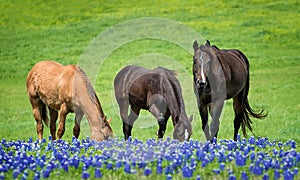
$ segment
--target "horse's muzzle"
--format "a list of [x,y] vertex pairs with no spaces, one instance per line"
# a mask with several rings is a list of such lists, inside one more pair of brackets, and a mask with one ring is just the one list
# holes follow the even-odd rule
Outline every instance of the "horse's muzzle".
[[196,83],[199,88],[203,88],[207,85],[207,81],[199,80],[197,80]]

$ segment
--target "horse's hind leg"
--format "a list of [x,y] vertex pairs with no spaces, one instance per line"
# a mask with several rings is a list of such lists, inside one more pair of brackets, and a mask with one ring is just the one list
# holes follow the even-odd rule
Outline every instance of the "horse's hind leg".
[[81,110],[80,112],[76,112],[75,117],[75,124],[73,129],[73,133],[74,137],[78,138],[80,133],[80,123],[83,117],[84,114]]
[[117,100],[120,110],[120,115],[123,122],[123,133],[126,141],[131,135],[131,131],[132,127],[128,121],[128,110],[129,104],[128,97],[122,98],[117,97],[116,96]]
[[57,134],[58,139],[61,139],[65,131],[65,120],[68,113],[69,112],[66,104],[64,103],[63,103],[60,108],[60,113],[59,124]]
[[50,108],[49,107],[50,117],[50,133],[52,137],[52,140],[55,140],[56,138],[56,122],[58,117],[58,113],[57,111]]
[[43,131],[42,114],[42,110],[43,106],[45,106],[42,101],[38,98],[34,98],[30,97],[30,101],[32,106],[33,111],[33,115],[36,121],[36,127],[38,138],[40,141],[43,137]]
[[233,108],[235,113],[234,124],[234,136],[233,138],[236,142],[237,138],[238,132],[241,125],[243,116],[244,114],[244,110],[242,102],[242,98],[239,97],[239,95],[233,98]]

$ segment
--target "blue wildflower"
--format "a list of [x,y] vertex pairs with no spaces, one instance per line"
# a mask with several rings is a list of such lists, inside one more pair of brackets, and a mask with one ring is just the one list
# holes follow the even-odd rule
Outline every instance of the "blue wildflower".
[[126,163],[124,167],[124,172],[130,174],[131,173],[131,169],[130,164]]
[[115,167],[116,165],[116,169],[120,169],[123,165],[123,162],[121,161],[117,161]]
[[247,174],[244,170],[241,174],[241,179],[244,180],[248,180],[249,179]]
[[100,168],[96,168],[95,170],[94,177],[97,178],[101,178],[102,176],[102,172],[101,174]]
[[152,172],[153,171],[149,168],[147,166],[144,170],[144,174],[145,176],[149,176]]
[[156,168],[156,174],[162,174],[163,170],[162,165],[160,164],[158,164]]
[[236,176],[233,174],[231,174],[228,179],[229,180],[236,180]]
[[82,179],[88,179],[90,176],[89,172],[87,171],[83,171],[82,174]]
[[165,169],[165,173],[166,175],[171,174],[173,174],[173,169],[171,165],[167,166]]
[[35,180],[39,180],[40,178],[40,172],[38,171],[36,171],[33,178]]
[[220,169],[213,169],[212,172],[216,174],[220,174]]
[[182,169],[182,173],[183,177],[188,178],[194,177],[193,176],[193,171],[189,166],[185,165]]
[[15,169],[13,172],[13,179],[17,179],[17,178],[20,173],[19,169]]
[[42,171],[42,177],[44,178],[48,178],[50,174],[51,170],[47,168],[46,169]]
[[172,176],[173,175],[169,174],[166,176],[166,180],[172,180]]
[[295,167],[293,172],[294,172],[295,175],[298,175],[299,169],[296,167]]
[[268,174],[264,174],[263,179],[264,180],[269,180],[269,175]]

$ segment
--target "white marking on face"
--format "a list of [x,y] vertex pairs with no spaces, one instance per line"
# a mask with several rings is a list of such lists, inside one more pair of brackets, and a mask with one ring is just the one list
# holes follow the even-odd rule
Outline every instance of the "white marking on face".
[[202,54],[201,53],[200,59],[201,69],[200,67],[200,72],[201,80],[202,78],[205,83],[204,69],[204,63]]
[[186,140],[188,140],[189,134],[187,129],[185,129],[184,138]]

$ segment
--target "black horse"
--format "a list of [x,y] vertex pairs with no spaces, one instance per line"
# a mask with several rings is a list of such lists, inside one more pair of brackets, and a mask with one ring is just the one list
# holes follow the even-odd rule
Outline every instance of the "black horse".
[[[158,138],[163,138],[166,129],[167,121],[171,115],[172,117],[174,127],[173,138],[181,141],[188,140],[192,133],[192,129],[191,125],[192,117],[188,118],[185,111],[184,101],[183,101],[181,88],[179,82],[175,76],[173,71],[160,67],[151,70],[138,66],[126,66],[115,76],[114,83],[115,95],[120,109],[120,113],[123,123],[123,132],[126,140],[130,136],[133,125],[138,116],[141,109],[149,110],[153,116],[157,119],[159,125],[159,129],[157,133]],[[130,113],[128,117],[128,108],[130,104]]]
[[[194,51],[193,64],[194,90],[197,100],[198,107],[202,121],[202,128],[205,134],[207,140],[211,140],[217,136],[219,130],[220,118],[224,103],[224,101],[233,98],[233,106],[235,114],[234,123],[234,140],[236,140],[239,129],[242,124],[243,135],[247,137],[246,126],[253,134],[251,125],[252,123],[249,116],[260,119],[266,117],[266,115],[263,110],[257,113],[250,106],[247,98],[249,89],[249,63],[245,55],[240,50],[220,50],[215,46],[211,46],[209,41],[199,47],[199,46],[196,40],[193,44]],[[212,121],[209,129],[208,120],[208,110],[212,118]]]

